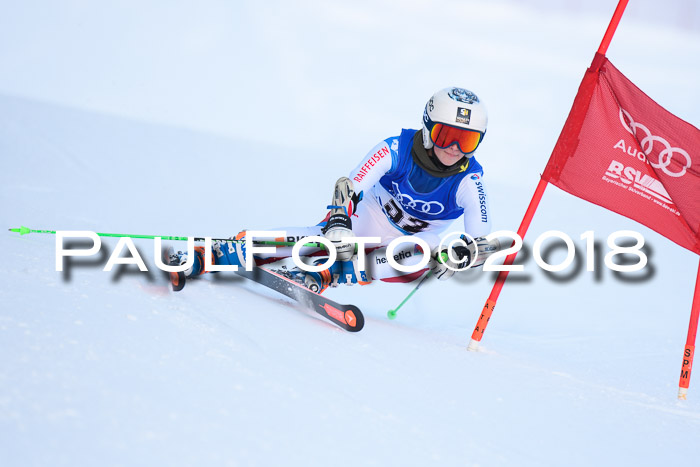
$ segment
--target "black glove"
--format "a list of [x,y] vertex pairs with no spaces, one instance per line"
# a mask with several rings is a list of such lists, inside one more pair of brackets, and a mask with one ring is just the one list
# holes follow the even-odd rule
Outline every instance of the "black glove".
[[446,280],[453,276],[456,271],[464,269],[469,265],[477,250],[473,241],[464,235],[459,238],[465,243],[458,243],[453,246],[450,255],[447,247],[441,246],[436,247],[431,253],[430,269],[435,277],[440,280]]

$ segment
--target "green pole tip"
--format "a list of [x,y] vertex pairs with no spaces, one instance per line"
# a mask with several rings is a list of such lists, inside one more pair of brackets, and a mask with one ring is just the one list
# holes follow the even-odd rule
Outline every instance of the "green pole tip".
[[29,234],[31,231],[32,230],[24,226],[19,227],[21,228],[12,228],[8,229],[9,231],[19,233],[22,235]]
[[392,320],[396,318],[397,312],[397,310],[389,310],[387,313],[388,318]]

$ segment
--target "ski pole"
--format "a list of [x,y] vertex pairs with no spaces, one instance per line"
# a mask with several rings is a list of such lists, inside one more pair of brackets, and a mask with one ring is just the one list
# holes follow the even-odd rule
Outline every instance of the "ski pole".
[[392,309],[387,312],[388,319],[395,319],[398,311],[415,293],[421,286],[431,275],[433,271],[428,271],[425,275],[421,280],[406,297],[395,309]]
[[[177,236],[167,236],[149,235],[129,234],[107,233],[95,233],[101,237],[124,237],[146,239],[154,239],[158,237],[164,240],[179,241],[187,241],[189,237]],[[24,226],[17,228],[10,228],[9,231],[18,233],[24,235],[31,233],[56,234],[56,230],[41,230],[31,229]],[[257,244],[281,246],[294,246],[296,242],[276,241],[271,241],[262,240],[253,242]],[[213,238],[212,241],[242,243],[246,241],[242,239],[233,239]],[[324,246],[318,242],[314,242],[304,244],[305,247],[312,247],[321,248]],[[205,237],[194,237],[194,241],[201,242],[205,241]]]

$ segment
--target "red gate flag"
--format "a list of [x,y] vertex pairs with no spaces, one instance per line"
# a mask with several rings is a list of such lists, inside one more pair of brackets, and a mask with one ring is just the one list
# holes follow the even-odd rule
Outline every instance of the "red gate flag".
[[700,255],[700,130],[670,113],[653,101],[613,66],[604,55],[598,54],[583,78],[572,108],[542,177],[546,181],[573,195],[630,218],[652,229],[683,247]]

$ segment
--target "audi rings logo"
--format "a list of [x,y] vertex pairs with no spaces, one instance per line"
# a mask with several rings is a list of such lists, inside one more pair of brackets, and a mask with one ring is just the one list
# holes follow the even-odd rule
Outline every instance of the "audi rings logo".
[[440,203],[436,201],[431,201],[415,200],[409,195],[401,193],[398,185],[396,182],[392,182],[393,189],[395,198],[405,207],[410,208],[425,214],[434,215],[438,215],[444,211],[444,206]]
[[[680,177],[684,175],[692,163],[690,156],[684,149],[673,147],[662,137],[651,134],[650,130],[644,125],[634,121],[629,113],[623,109],[620,109],[619,117],[623,127],[637,139],[651,166],[655,168],[660,168],[663,172],[672,177]],[[670,170],[671,162],[677,156],[681,165],[684,163],[679,171],[674,171]],[[662,149],[658,153],[658,158],[657,162],[652,161],[652,156],[655,142],[658,143],[657,148],[661,145]],[[642,139],[638,133],[638,129],[644,134]]]

